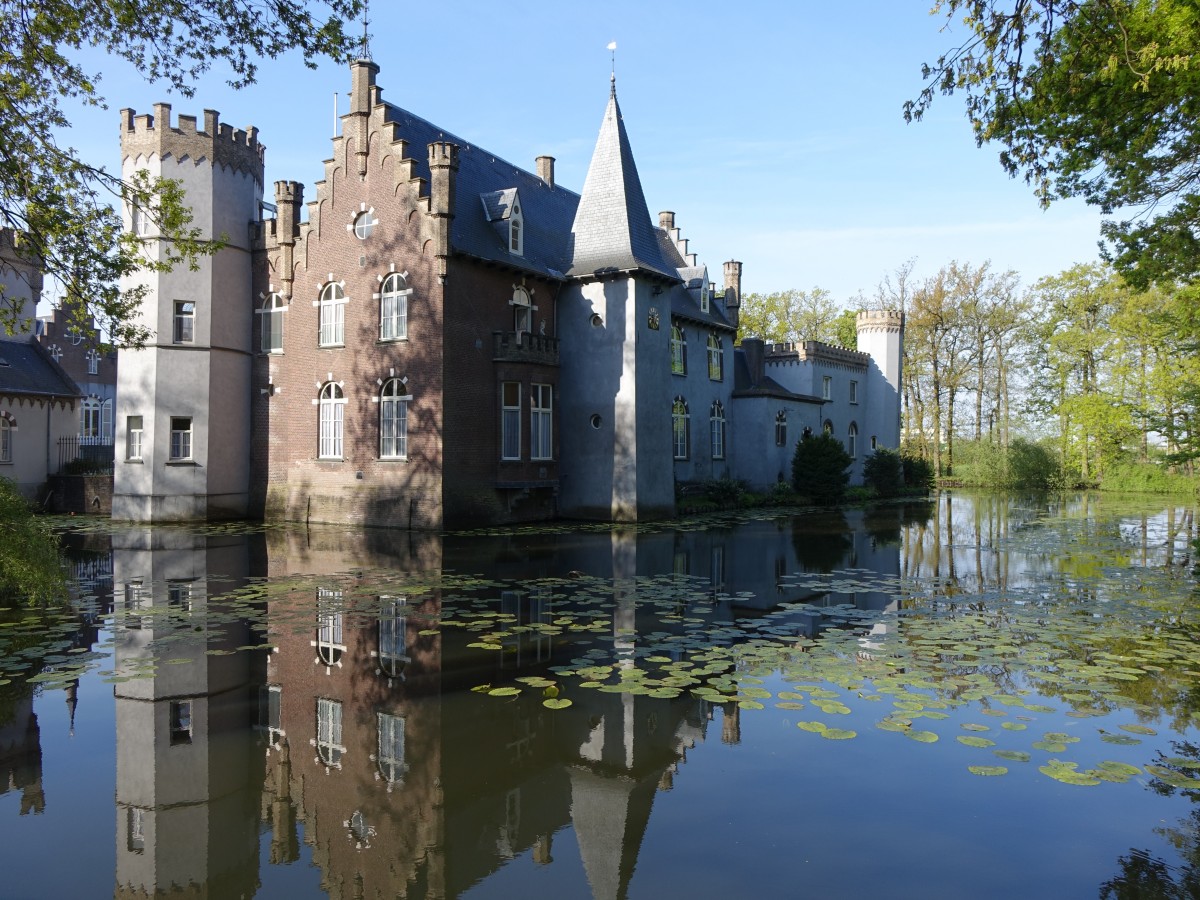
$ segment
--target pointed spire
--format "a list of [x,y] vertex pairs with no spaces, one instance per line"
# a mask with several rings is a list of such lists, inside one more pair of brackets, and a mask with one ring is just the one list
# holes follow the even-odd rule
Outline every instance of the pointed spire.
[[626,270],[641,269],[676,278],[675,270],[663,257],[648,210],[616,96],[615,73],[610,76],[610,95],[573,224],[573,249],[568,273],[575,276],[588,275],[600,270]]

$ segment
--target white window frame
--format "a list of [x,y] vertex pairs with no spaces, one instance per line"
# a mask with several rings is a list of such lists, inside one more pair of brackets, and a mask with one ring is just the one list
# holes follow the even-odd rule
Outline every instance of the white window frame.
[[346,298],[344,288],[340,282],[331,281],[322,288],[318,299],[319,319],[318,345],[322,347],[337,347],[344,346],[344,342]]
[[514,202],[510,218],[509,231],[509,252],[514,255],[523,256],[523,242],[524,238],[523,217],[519,202]]
[[857,458],[858,452],[857,444],[858,430],[856,423],[852,422],[849,426],[847,434],[847,451],[852,458]]
[[725,460],[726,448],[726,420],[723,406],[720,401],[715,401],[712,406],[710,414],[710,447],[713,460]]
[[88,375],[98,375],[100,354],[94,347],[86,353]]
[[342,386],[337,382],[331,381],[322,386],[318,399],[319,414],[318,455],[319,459],[330,459],[339,460],[343,459],[344,443],[344,414],[346,401]]
[[832,376],[823,376],[822,383],[822,399],[827,400],[832,400]]
[[98,397],[84,397],[80,405],[80,422],[79,435],[81,444],[94,445],[102,442],[102,404]]
[[258,311],[260,318],[260,352],[265,353],[283,353],[283,332],[284,324],[283,313],[287,311],[288,307],[280,293],[272,292],[264,301],[262,307]]
[[170,421],[170,446],[169,461],[185,461],[193,459],[193,417],[171,416]]
[[407,448],[408,440],[408,405],[412,397],[406,385],[401,379],[391,378],[382,385],[379,401],[380,409],[380,458],[404,460],[408,458]]
[[14,429],[11,420],[6,417],[0,417],[0,464],[11,464],[13,461],[13,433]]
[[407,340],[408,299],[412,292],[404,276],[398,273],[390,273],[384,278],[380,293],[380,341]]
[[378,218],[375,216],[373,207],[359,213],[354,219],[351,225],[351,229],[356,238],[363,241],[367,240],[372,234],[378,224]]
[[683,376],[687,375],[686,356],[686,335],[681,326],[672,323],[670,341],[671,365],[672,374]]
[[522,286],[516,286],[511,300],[514,316],[514,332],[518,335],[532,332],[533,324],[533,313],[536,308],[532,302],[532,298],[527,289]]
[[[522,398],[521,383],[514,381],[501,382],[501,460],[521,460],[521,422]],[[515,391],[515,406],[508,395],[511,388]]]
[[195,344],[196,316],[196,302],[187,300],[175,300],[174,305],[174,312],[172,338],[173,344]]
[[343,742],[343,710],[341,701],[327,698],[318,697],[316,701],[316,718],[317,722],[315,744],[320,762],[329,768],[340,769],[345,749]]
[[690,412],[687,402],[681,397],[676,397],[672,404],[672,432],[673,458],[678,461],[688,459],[690,451]]
[[531,437],[530,444],[531,460],[553,460],[553,387],[549,384],[533,383],[530,389],[530,425]]
[[379,673],[391,678],[402,677],[405,666],[410,660],[407,654],[407,607],[406,596],[380,596],[381,607],[378,625],[378,647]]
[[143,460],[144,419],[143,415],[128,415],[127,419],[126,434],[126,459],[139,461]]
[[382,712],[377,712],[377,747],[376,762],[381,777],[389,786],[401,782],[408,769],[406,762],[406,743],[405,739],[406,723],[405,717]]
[[709,379],[715,381],[723,381],[723,342],[720,336],[710,333],[707,338],[708,372]]

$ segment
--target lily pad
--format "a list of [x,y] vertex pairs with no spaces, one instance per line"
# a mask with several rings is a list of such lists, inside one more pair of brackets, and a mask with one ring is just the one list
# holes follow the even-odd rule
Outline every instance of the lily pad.
[[988,766],[974,765],[968,767],[968,771],[975,775],[984,776],[1001,776],[1008,773],[1008,768],[1001,766]]

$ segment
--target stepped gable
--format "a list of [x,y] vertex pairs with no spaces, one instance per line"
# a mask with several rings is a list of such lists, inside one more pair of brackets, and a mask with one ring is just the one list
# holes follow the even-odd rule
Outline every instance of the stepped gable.
[[608,271],[645,271],[676,281],[676,267],[664,257],[656,227],[652,224],[617,99],[614,82],[572,227],[573,244],[568,274],[575,277],[585,277]]
[[[455,188],[455,207],[450,239],[451,251],[562,281],[567,254],[567,240],[580,196],[557,185],[552,187],[539,177],[401,108],[387,104],[384,120],[392,127],[395,138],[420,149],[434,142],[450,142],[458,146],[458,167]],[[524,226],[522,255],[510,253],[507,243],[488,219],[481,196],[505,193],[513,189],[519,194]],[[413,155],[413,177],[428,180],[430,175],[426,154]]]
[[156,103],[153,114],[137,115],[132,108],[121,109],[121,142],[123,159],[157,155],[160,159],[170,156],[179,161],[186,157],[196,164],[205,159],[217,167],[249,173],[261,187],[264,179],[264,146],[259,143],[257,127],[241,130],[220,122],[218,111],[204,110],[204,130],[199,130],[196,116],[179,115],[177,127],[171,127],[171,104]]

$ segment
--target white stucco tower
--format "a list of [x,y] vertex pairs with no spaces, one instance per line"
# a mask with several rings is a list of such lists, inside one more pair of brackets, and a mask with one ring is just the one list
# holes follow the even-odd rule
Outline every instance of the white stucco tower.
[[901,310],[889,309],[885,310],[867,310],[858,312],[856,321],[858,350],[869,354],[871,358],[868,375],[865,429],[860,425],[860,434],[875,436],[879,446],[897,450],[900,445],[900,427],[904,323],[904,314]]
[[[224,243],[216,254],[201,259],[195,272],[182,265],[167,273],[143,272],[124,287],[143,283],[149,288],[140,311],[141,321],[154,335],[142,350],[120,349],[115,434],[114,518],[141,521],[174,521],[245,516],[248,506],[253,297],[250,224],[258,219],[263,187],[263,151],[254,128],[244,131],[219,123],[217,111],[205,110],[202,129],[194,116],[181,116],[173,128],[169,104],[155,104],[153,115],[136,115],[129,108],[121,112],[122,175],[128,180],[138,170],[179,181],[202,239]],[[144,237],[147,252],[163,260],[167,250],[151,217],[137,209],[126,210],[126,226]]]

